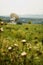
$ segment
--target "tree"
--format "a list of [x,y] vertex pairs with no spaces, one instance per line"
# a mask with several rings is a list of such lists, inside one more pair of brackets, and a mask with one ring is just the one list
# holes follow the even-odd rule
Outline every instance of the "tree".
[[11,13],[10,16],[11,19],[15,19],[16,22],[19,18],[19,16],[17,14],[13,13]]
[[32,22],[33,21],[29,21],[28,24],[31,24]]
[[0,18],[0,21],[2,21],[2,18]]

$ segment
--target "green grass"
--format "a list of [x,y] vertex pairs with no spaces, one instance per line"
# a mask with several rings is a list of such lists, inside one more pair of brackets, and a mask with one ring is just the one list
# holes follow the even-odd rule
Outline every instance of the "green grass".
[[[0,65],[43,65],[43,41],[42,43],[43,39],[43,25],[41,24],[25,24],[19,25],[15,24],[17,25],[12,24],[8,24],[6,25],[0,25],[0,27],[2,27],[4,31],[2,33],[0,30]],[[24,50],[27,54],[25,57],[22,57],[21,54]],[[22,40],[25,39],[26,41],[25,45],[22,45],[24,44],[20,41]],[[8,47],[12,47],[12,48],[9,52]],[[15,47],[14,44],[18,44],[18,47]]]

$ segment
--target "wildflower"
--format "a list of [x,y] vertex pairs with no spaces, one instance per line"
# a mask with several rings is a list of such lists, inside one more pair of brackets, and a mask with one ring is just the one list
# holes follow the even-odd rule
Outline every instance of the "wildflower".
[[15,50],[17,54],[19,50],[18,44],[14,44],[14,49],[15,47],[14,51]]
[[0,28],[0,31],[3,32],[4,31],[3,28]]
[[25,45],[26,41],[27,40],[24,40],[20,41],[24,44],[22,45]]
[[25,39],[21,41],[25,43],[27,41]]
[[3,23],[5,22],[1,22],[1,25],[5,24]]
[[27,54],[25,51],[21,53],[21,56],[26,56]]
[[27,53],[25,51],[21,53],[21,57],[23,58],[23,65],[26,65],[26,59],[27,61],[26,57],[27,59]]
[[15,47],[18,47],[18,44],[14,44]]
[[8,50],[11,51],[12,49],[12,47],[8,47]]

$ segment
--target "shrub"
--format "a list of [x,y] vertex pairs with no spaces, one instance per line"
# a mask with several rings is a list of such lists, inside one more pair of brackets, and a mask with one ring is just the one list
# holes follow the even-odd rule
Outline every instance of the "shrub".
[[0,18],[0,21],[2,21],[2,18]]
[[17,24],[22,25],[22,22],[17,22]]
[[29,21],[28,24],[31,24],[32,22],[33,21]]

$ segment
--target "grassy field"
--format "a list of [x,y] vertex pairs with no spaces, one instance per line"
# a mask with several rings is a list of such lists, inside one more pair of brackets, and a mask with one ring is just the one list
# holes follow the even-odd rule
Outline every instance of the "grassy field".
[[0,65],[43,65],[43,25],[41,24],[24,24],[20,25],[16,24],[17,25],[12,24],[2,25],[0,23]]

